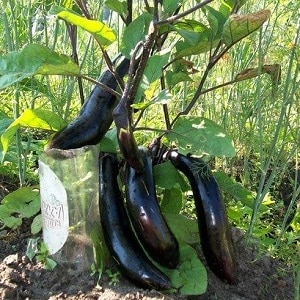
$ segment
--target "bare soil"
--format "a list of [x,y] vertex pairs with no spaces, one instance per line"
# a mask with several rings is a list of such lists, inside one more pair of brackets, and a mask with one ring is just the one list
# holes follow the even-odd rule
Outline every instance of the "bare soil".
[[[4,229],[0,230],[0,299],[71,299],[101,299],[105,300],[130,299],[134,300],[143,299],[173,299],[202,300],[206,299],[235,300],[257,299],[264,300],[283,300],[294,299],[293,269],[281,261],[259,254],[254,244],[246,245],[243,235],[239,230],[233,228],[233,233],[238,263],[238,283],[233,286],[223,283],[208,270],[208,289],[204,295],[192,296],[185,296],[137,288],[120,275],[117,284],[113,285],[111,279],[105,272],[97,285],[97,276],[92,276],[89,272],[83,273],[72,273],[58,265],[53,271],[47,270],[39,263],[29,261],[25,254],[28,240],[31,236],[30,231],[30,219],[17,230]],[[1,184],[0,197],[7,193],[8,189]],[[110,269],[116,271],[115,267],[112,262]],[[199,254],[203,262],[205,263],[199,248]]]

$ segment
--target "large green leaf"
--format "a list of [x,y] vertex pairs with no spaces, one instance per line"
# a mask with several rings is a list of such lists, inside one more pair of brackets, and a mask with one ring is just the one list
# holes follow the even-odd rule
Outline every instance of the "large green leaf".
[[140,86],[135,99],[135,103],[138,103],[140,99],[144,92],[148,89],[150,85],[162,76],[162,71],[164,66],[167,64],[170,54],[169,52],[161,52],[163,53],[158,53],[152,56],[148,59],[147,63],[141,82]]
[[165,189],[163,193],[163,197],[161,203],[160,202],[162,212],[173,213],[175,214],[180,212],[182,208],[182,203],[183,197],[182,192],[180,189],[174,188],[172,189]]
[[189,190],[189,186],[186,182],[183,177],[179,172],[172,164],[170,161],[168,161],[161,164],[155,165],[154,170],[155,181],[158,186],[165,189],[169,189],[178,188],[182,190],[183,192]]
[[2,205],[5,205],[7,209],[11,211],[11,213],[17,213],[24,217],[28,218],[38,213],[40,209],[40,202],[39,191],[36,186],[31,186],[33,187],[22,187],[13,192],[12,192],[4,197],[2,201]]
[[67,56],[56,53],[47,47],[39,44],[28,44],[19,52],[11,52],[0,57],[0,89],[5,88],[30,76],[39,74],[46,75],[79,75],[80,71],[78,65]]
[[176,121],[172,130],[167,135],[168,140],[172,143],[176,145],[181,153],[186,154],[190,153],[196,155],[201,155],[205,154],[215,156],[233,157],[235,155],[235,151],[232,139],[227,134],[221,126],[210,120],[202,117],[186,116],[182,116]]
[[242,39],[262,26],[263,23],[268,20],[271,14],[270,10],[262,10],[255,13],[248,14],[246,15],[242,15],[234,14],[230,16],[224,25],[222,36],[222,40],[226,46],[231,46]]
[[188,244],[182,243],[180,246],[180,261],[179,265],[176,269],[172,270],[168,269],[164,269],[164,271],[169,277],[171,281],[173,287],[178,289],[178,292],[183,295],[199,295],[204,294],[207,288],[207,272],[202,262],[200,261],[196,251],[190,246]]
[[57,131],[66,125],[65,121],[60,117],[52,112],[47,110],[36,109],[30,110],[32,109],[27,109],[16,119],[12,122],[8,128],[3,132],[1,136],[1,140],[3,148],[3,156],[4,156],[13,137],[19,127],[25,127],[34,128],[53,131]]
[[[40,201],[39,192],[36,186],[30,187],[23,187],[9,194],[4,197],[0,206],[0,220],[7,226],[11,228],[16,228],[22,224],[22,218],[28,218],[33,216],[37,214],[40,210]],[[16,216],[17,213],[20,216]]]
[[61,7],[53,5],[51,9],[50,13],[54,14],[60,18],[72,24],[80,27],[86,31],[92,34],[93,36],[99,43],[102,47],[106,47],[113,43],[116,39],[116,34],[114,30],[110,28],[105,24],[99,21],[95,20],[90,20],[80,16],[75,12],[71,10]]
[[200,243],[200,238],[197,219],[192,219],[180,214],[174,213],[168,213],[164,212],[164,217],[165,217],[170,228],[180,242],[183,242],[189,244],[196,244]]
[[126,57],[130,58],[132,50],[136,47],[137,43],[144,40],[146,35],[148,34],[148,31],[149,25],[152,20],[152,15],[148,13],[143,13],[130,23],[124,30],[124,32],[122,38],[121,51]]

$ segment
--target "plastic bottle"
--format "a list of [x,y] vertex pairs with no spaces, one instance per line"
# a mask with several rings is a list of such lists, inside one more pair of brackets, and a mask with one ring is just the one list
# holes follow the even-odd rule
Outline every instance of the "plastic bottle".
[[52,149],[41,154],[39,158],[39,171],[40,185],[43,237],[44,242],[51,256],[56,262],[65,266],[68,270],[79,271],[89,270],[94,260],[93,241],[92,236],[99,231],[100,225],[98,203],[98,187],[99,183],[98,174],[98,152],[96,146],[87,146],[82,148],[67,150]]

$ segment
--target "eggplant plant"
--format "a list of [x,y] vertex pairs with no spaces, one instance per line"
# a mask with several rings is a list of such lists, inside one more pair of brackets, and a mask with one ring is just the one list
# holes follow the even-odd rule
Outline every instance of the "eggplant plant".
[[[121,272],[131,281],[146,288],[174,289],[180,293],[189,295],[205,293],[207,285],[207,275],[205,269],[192,245],[199,243],[199,237],[209,267],[224,281],[234,285],[237,279],[233,244],[224,203],[212,173],[207,177],[196,178],[193,168],[197,157],[232,157],[236,154],[232,139],[220,125],[202,116],[199,108],[203,95],[262,74],[271,75],[274,85],[278,84],[278,69],[269,65],[240,71],[234,79],[215,86],[209,86],[211,72],[237,43],[261,27],[270,18],[270,10],[264,10],[242,15],[238,12],[246,1],[222,1],[206,0],[196,4],[192,1],[145,1],[145,8],[141,7],[131,0],[123,1],[106,1],[106,6],[115,13],[124,26],[119,38],[114,28],[95,19],[81,0],[72,7],[52,7],[49,13],[71,25],[82,29],[91,34],[101,52],[106,68],[98,81],[84,74],[76,62],[65,55],[59,54],[47,47],[37,44],[27,45],[18,52],[11,52],[0,57],[0,89],[8,88],[12,84],[22,84],[22,80],[30,76],[49,75],[74,76],[95,85],[75,119],[67,124],[50,111],[30,108],[19,115],[6,127],[1,136],[4,156],[19,129],[24,127],[43,129],[54,133],[47,141],[46,151],[52,148],[67,149],[82,147],[86,145],[99,144],[100,155],[100,217],[106,243]],[[181,212],[184,207],[183,194],[191,189],[196,203],[198,220],[190,220],[190,231],[186,234],[186,221]],[[168,175],[155,184],[153,175],[162,165]],[[192,92],[183,101],[177,93],[184,86]],[[195,61],[197,56],[208,57],[200,72]],[[112,59],[112,46],[117,47],[122,59],[117,62]],[[168,201],[171,203],[165,211],[158,205]],[[178,216],[177,220],[182,226],[173,226],[174,214]],[[153,127],[149,121],[149,116],[157,119]],[[73,54],[76,53],[76,43],[72,40]],[[83,17],[71,9],[82,12]],[[186,185],[187,178],[192,186]],[[125,188],[124,196],[120,185]]]

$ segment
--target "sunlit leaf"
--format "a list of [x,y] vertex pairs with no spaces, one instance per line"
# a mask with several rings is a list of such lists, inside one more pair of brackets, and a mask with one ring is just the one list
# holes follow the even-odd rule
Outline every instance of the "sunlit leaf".
[[31,109],[27,109],[15,120],[11,123],[9,127],[3,132],[1,136],[1,140],[3,148],[3,153],[5,154],[12,139],[19,127],[25,127],[34,128],[53,131],[57,131],[66,125],[65,121],[60,117],[52,112],[47,110],[36,109],[32,110]]
[[113,43],[116,39],[116,34],[114,30],[110,28],[105,24],[99,21],[95,20],[90,20],[86,18],[80,16],[73,11],[62,7],[57,6],[53,6],[50,11],[50,13],[54,14],[58,17],[72,24],[80,27],[86,31],[92,34],[95,39],[100,43],[102,47],[106,47]]
[[23,80],[28,77],[39,74],[46,75],[79,75],[80,71],[78,65],[67,56],[56,53],[47,47],[39,44],[28,44],[19,52],[11,52],[0,57],[0,90],[13,84]]
[[[162,90],[161,92],[150,100],[132,104],[131,107],[137,110],[143,110],[150,106],[155,104],[157,105],[168,104],[172,99],[172,97],[169,91],[170,90]],[[146,94],[147,90],[145,93]]]
[[221,1],[221,6],[220,4],[219,11],[226,17],[228,17],[230,15],[234,8],[237,9],[241,8],[248,0],[225,0]]
[[167,135],[168,140],[172,143],[176,145],[181,153],[185,154],[192,153],[190,154],[201,155],[206,154],[214,156],[219,156],[232,157],[235,155],[235,151],[232,139],[227,134],[221,126],[206,118],[189,116],[184,116],[177,119],[171,131]]
[[228,47],[234,44],[242,39],[262,26],[263,23],[268,20],[271,14],[270,10],[262,10],[255,13],[245,15],[241,15],[235,14],[231,15],[224,25],[222,36],[222,40]]

